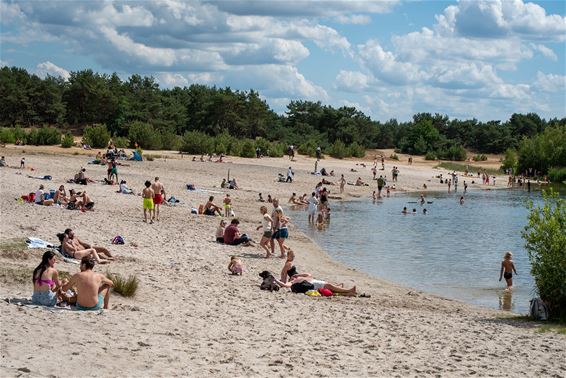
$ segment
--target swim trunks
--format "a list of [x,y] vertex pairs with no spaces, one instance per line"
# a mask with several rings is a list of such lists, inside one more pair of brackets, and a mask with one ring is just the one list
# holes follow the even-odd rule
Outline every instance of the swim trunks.
[[144,209],[153,210],[154,208],[154,203],[152,198],[144,198],[143,201],[143,207]]
[[512,278],[512,274],[511,272],[508,272],[504,273],[504,278],[506,279],[510,279]]
[[269,229],[268,231],[264,231],[262,236],[266,238],[270,238],[272,237],[272,233]]
[[155,205],[159,205],[163,203],[163,198],[161,194],[155,194],[153,198],[153,202]]
[[99,310],[103,307],[104,299],[103,295],[99,293],[98,298],[98,302],[95,306],[89,307],[87,307],[81,306],[77,301],[76,306],[76,310],[81,311],[94,311]]

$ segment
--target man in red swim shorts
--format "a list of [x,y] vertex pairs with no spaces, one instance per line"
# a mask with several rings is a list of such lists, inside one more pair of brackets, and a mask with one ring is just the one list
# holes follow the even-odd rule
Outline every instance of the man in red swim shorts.
[[158,222],[159,220],[160,205],[166,200],[166,195],[165,190],[163,184],[159,181],[159,177],[155,177],[155,180],[151,187],[153,189],[154,193],[153,201],[155,206],[155,217]]

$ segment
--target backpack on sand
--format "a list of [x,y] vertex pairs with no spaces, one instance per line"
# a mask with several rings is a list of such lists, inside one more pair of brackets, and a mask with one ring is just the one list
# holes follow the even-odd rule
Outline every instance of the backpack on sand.
[[548,309],[544,302],[539,298],[535,298],[530,301],[530,309],[529,313],[530,317],[534,319],[535,320],[548,320]]

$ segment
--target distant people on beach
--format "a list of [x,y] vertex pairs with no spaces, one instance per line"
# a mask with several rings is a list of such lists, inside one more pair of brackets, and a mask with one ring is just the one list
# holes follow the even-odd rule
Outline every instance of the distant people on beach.
[[24,169],[25,167],[25,157],[22,157],[20,163],[20,169]]
[[513,277],[513,273],[517,274],[516,268],[512,259],[512,252],[506,252],[503,260],[501,263],[500,275],[499,280],[500,282],[504,277],[506,282],[507,286],[506,290],[511,290],[513,286],[513,282],[512,277]]
[[89,257],[82,257],[80,265],[80,272],[73,275],[69,281],[63,285],[62,290],[65,291],[71,288],[76,288],[77,297],[76,304],[76,309],[80,311],[96,311],[102,309],[109,309],[110,289],[113,285],[112,281],[102,274],[93,272],[95,261]]
[[[305,292],[309,290],[319,290],[324,288],[329,290],[333,293],[338,293],[347,296],[357,296],[355,285],[351,288],[347,289],[339,284],[331,283],[326,281],[314,279],[311,273],[304,273],[302,274],[298,274],[293,276],[290,281],[285,283],[276,279],[276,283],[281,287],[290,288],[294,292]],[[300,284],[304,282],[305,282],[311,285]]]
[[240,222],[237,218],[234,218],[224,232],[224,244],[236,246],[241,244],[245,246],[250,246],[252,241],[246,234],[241,234],[238,226]]
[[155,193],[151,187],[151,183],[149,180],[144,183],[145,187],[142,192],[143,204],[144,219],[143,221],[147,223],[148,221],[148,213],[149,215],[149,223],[152,224],[154,216],[154,204],[153,199]]
[[155,177],[155,182],[150,186],[153,191],[154,214],[155,220],[159,222],[160,210],[160,206],[165,202],[166,196],[164,185],[159,181],[159,177]]
[[56,234],[61,244],[61,252],[64,257],[75,259],[80,259],[84,257],[88,257],[92,258],[97,262],[101,264],[110,262],[113,258],[107,249],[99,247],[100,253],[105,255],[104,257],[100,257],[99,253],[96,248],[75,238],[74,232],[70,229],[66,229],[63,233]]
[[384,189],[385,184],[385,180],[381,174],[377,180],[378,193],[377,196],[379,198],[381,198],[381,194],[383,187]]
[[232,209],[232,200],[229,193],[226,193],[224,200],[223,199],[224,215],[225,217],[229,217],[231,215]]
[[340,193],[341,195],[344,191],[344,187],[346,183],[346,179],[345,179],[343,174],[341,174],[341,178],[339,180],[340,189]]
[[204,206],[203,213],[205,215],[213,216],[218,215],[216,214],[220,215],[222,214],[221,210],[223,210],[213,202],[214,200],[214,196],[210,196],[208,200]]

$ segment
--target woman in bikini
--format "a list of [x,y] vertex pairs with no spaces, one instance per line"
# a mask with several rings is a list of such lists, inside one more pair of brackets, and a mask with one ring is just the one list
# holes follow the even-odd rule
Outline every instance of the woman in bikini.
[[56,257],[55,253],[51,251],[48,251],[43,254],[41,263],[34,270],[32,278],[34,287],[32,298],[32,303],[36,305],[51,306],[55,306],[58,301],[58,295],[61,284],[58,277],[58,271],[54,268],[56,261]]

